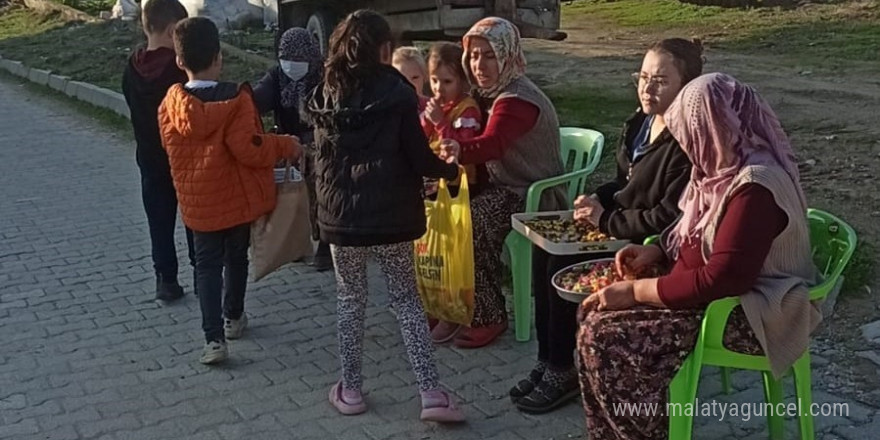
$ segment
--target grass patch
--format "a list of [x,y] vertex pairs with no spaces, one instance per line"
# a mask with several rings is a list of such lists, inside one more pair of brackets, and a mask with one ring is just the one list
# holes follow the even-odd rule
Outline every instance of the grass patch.
[[248,28],[243,30],[237,30],[226,32],[221,35],[221,40],[231,45],[242,49],[248,52],[265,57],[272,60],[276,57],[275,46],[275,32],[266,30],[262,28]]
[[663,35],[699,36],[713,45],[739,52],[759,51],[811,64],[828,65],[827,60],[870,61],[880,59],[878,44],[880,40],[880,2],[864,0],[839,1],[831,3],[807,3],[794,9],[772,8],[726,8],[685,4],[672,0],[581,0],[565,5],[563,9],[563,25],[582,26],[586,22],[593,22],[610,29],[627,29]]
[[68,6],[94,16],[98,16],[103,11],[111,11],[117,0],[52,0],[54,2]]
[[762,13],[756,10],[733,9],[710,6],[699,6],[681,3],[677,0],[619,0],[615,1],[597,0],[580,0],[563,5],[563,23],[581,22],[585,19],[598,20],[621,27],[656,29],[667,29],[671,26],[677,28],[728,25],[734,24],[739,20],[750,18],[754,19],[754,15]]
[[[56,15],[43,15],[20,6],[13,5],[0,14],[0,54],[7,58],[23,62],[27,66],[46,70],[117,91],[121,91],[121,77],[133,50],[144,44],[145,39],[138,23],[114,20],[94,23],[65,22]],[[237,82],[258,80],[266,68],[255,61],[227,55],[224,59],[223,79]]]
[[561,126],[574,126],[595,129],[606,135],[602,159],[593,182],[600,182],[612,178],[616,169],[616,163],[614,157],[624,121],[631,115],[638,105],[633,87],[619,88],[594,88],[573,84],[561,84],[542,88],[555,106]]
[[[97,23],[69,23],[55,26],[38,33],[0,38],[0,52],[4,57],[20,61],[30,67],[49,70],[59,74],[117,91],[121,91],[121,77],[132,49],[141,43],[142,39],[135,34],[134,26],[131,22],[110,21]],[[44,17],[27,10],[28,15],[24,20],[39,22]]]
[[842,288],[842,292],[865,292],[863,286],[871,286],[875,281],[877,250],[873,243],[864,240],[860,240],[851,259],[843,273],[844,281]]
[[39,16],[22,7],[9,7],[7,8],[0,8],[0,41],[6,40],[15,37],[27,37],[40,34],[49,30],[64,26],[67,23],[57,14]]
[[757,31],[745,37],[720,44],[721,47],[741,52],[760,51],[796,59],[808,63],[833,69],[837,66],[827,60],[880,61],[880,22],[855,22],[819,22],[789,25]]

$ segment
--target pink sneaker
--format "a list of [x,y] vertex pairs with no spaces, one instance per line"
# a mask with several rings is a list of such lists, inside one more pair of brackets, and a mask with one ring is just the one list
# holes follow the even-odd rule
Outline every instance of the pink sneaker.
[[343,396],[343,391],[342,382],[340,379],[331,389],[329,395],[329,401],[342,415],[355,415],[364,413],[367,409],[367,407],[360,392],[358,391],[349,391],[349,393],[353,393],[357,395],[346,399]]
[[450,396],[445,391],[438,389],[421,392],[422,406],[420,417],[421,421],[430,421],[442,423],[457,423],[465,421],[465,417],[463,412],[457,408]]

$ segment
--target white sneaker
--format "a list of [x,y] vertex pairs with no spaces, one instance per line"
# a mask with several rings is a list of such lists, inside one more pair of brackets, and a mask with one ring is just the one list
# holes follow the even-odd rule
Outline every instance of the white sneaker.
[[205,344],[202,355],[199,360],[203,364],[207,365],[220,363],[224,361],[228,358],[228,350],[225,342],[212,341]]
[[241,338],[242,334],[248,323],[246,314],[242,314],[242,316],[237,320],[228,319],[224,319],[224,331],[226,339],[231,340],[237,339]]

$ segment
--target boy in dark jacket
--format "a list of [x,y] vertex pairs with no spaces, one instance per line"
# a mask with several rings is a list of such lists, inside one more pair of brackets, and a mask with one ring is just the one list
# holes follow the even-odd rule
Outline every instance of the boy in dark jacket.
[[[177,22],[187,17],[186,9],[176,0],[151,0],[144,5],[142,13],[142,25],[147,38],[147,46],[136,51],[130,58],[122,79],[122,89],[130,110],[132,125],[137,146],[136,157],[141,176],[142,198],[147,217],[151,242],[151,253],[157,280],[156,299],[166,301],[176,300],[185,294],[178,282],[178,262],[174,236],[177,213],[177,203],[167,156],[162,147],[158,129],[157,114],[159,105],[171,85],[186,81],[186,74],[176,66],[172,37],[172,32]],[[187,228],[186,233],[190,262],[194,266],[194,260],[191,231]]]

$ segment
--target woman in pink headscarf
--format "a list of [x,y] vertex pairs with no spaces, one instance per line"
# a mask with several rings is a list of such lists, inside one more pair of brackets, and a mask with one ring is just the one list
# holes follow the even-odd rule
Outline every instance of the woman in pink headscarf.
[[778,377],[808,348],[809,334],[819,322],[819,314],[810,302],[806,285],[814,280],[814,267],[811,260],[805,201],[792,148],[774,112],[752,88],[727,75],[715,73],[699,77],[684,88],[665,114],[667,126],[693,163],[690,181],[679,203],[682,218],[665,232],[658,246],[629,246],[616,254],[618,272],[636,274],[651,266],[671,267],[669,274],[656,278],[618,282],[586,298],[579,311],[578,357],[580,378],[589,436],[604,439],[665,439],[669,422],[664,414],[613,414],[615,403],[646,403],[665,408],[668,385],[694,346],[705,307],[711,300],[739,295],[741,302],[728,320],[724,342],[729,349],[745,353],[768,355],[773,373]]

